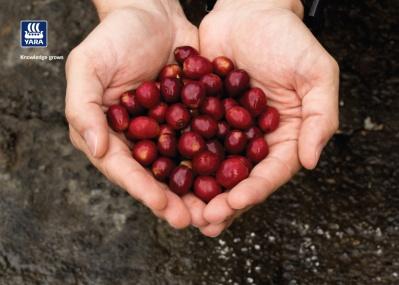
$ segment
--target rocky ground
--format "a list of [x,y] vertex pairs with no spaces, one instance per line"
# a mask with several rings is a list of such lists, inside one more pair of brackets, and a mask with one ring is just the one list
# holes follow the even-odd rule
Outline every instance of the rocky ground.
[[[267,201],[241,217],[229,230],[216,239],[205,238],[192,229],[176,231],[157,219],[125,193],[107,182],[68,141],[67,128],[63,113],[65,84],[63,62],[21,61],[20,54],[66,55],[96,24],[96,16],[88,0],[65,1],[57,0],[14,1],[0,0],[0,236],[0,285],[29,284],[96,284],[185,284],[399,284],[399,171],[399,117],[398,113],[399,59],[397,24],[398,2],[393,0],[333,1],[326,19],[326,28],[320,39],[341,65],[341,127],[328,146],[317,169],[311,172],[303,171]],[[19,20],[33,18],[46,18],[50,24],[50,48],[39,50],[23,50],[19,48]],[[202,2],[186,1],[190,7],[187,13],[198,21]]]

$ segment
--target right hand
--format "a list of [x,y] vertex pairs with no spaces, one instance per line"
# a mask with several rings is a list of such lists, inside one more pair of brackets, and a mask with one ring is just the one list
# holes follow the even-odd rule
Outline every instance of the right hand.
[[181,198],[159,183],[133,159],[127,142],[123,136],[112,131],[108,126],[104,111],[111,105],[117,103],[121,94],[138,86],[141,82],[155,77],[162,66],[172,61],[174,48],[181,45],[189,45],[198,48],[198,33],[196,28],[187,21],[182,10],[177,1],[152,0],[144,1],[124,1],[123,8],[112,9],[102,16],[102,21],[81,44],[76,47],[69,55],[66,66],[67,85],[66,98],[66,115],[69,125],[71,140],[75,147],[84,152],[91,162],[112,182],[127,190],[129,194],[151,209],[159,217],[164,219],[175,228],[183,228],[191,223],[190,211]]

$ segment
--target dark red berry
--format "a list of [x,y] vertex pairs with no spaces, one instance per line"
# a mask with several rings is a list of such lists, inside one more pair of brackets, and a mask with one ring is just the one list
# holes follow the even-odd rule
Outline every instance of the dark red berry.
[[174,162],[169,158],[165,157],[161,157],[159,158],[153,162],[152,167],[152,172],[155,178],[160,181],[164,182],[164,181],[168,180],[169,177],[171,173],[176,166]]
[[212,63],[213,63],[214,71],[216,74],[222,77],[223,77],[227,76],[230,72],[234,70],[235,67],[233,62],[228,58],[224,56],[219,56],[214,59]]
[[199,54],[197,50],[190,46],[180,46],[182,47],[177,47],[174,51],[174,56],[176,61],[181,64],[183,63],[185,59],[193,55],[197,55]]
[[222,162],[216,174],[216,179],[219,184],[228,189],[230,189],[237,185],[240,182],[245,179],[249,176],[250,170],[247,164],[243,160],[238,157],[231,157]]
[[198,153],[193,157],[192,164],[193,171],[197,174],[202,175],[211,175],[215,173],[221,161],[220,156],[208,150],[205,150],[199,153]]
[[237,154],[243,151],[245,148],[247,142],[247,138],[245,134],[241,131],[236,130],[232,130],[226,137],[224,143],[225,148],[229,153],[233,154]]
[[261,138],[256,138],[250,141],[247,147],[246,151],[246,155],[252,162],[257,163],[261,161],[267,156],[269,152],[269,148],[267,143],[264,138],[260,137]]
[[199,134],[203,137],[207,139],[209,139],[213,137],[217,134],[218,129],[218,125],[215,119],[208,115],[199,115],[192,120],[191,127],[192,131],[193,131]]
[[262,132],[258,127],[254,126],[250,127],[245,133],[246,135],[248,140],[251,140],[255,138],[262,137],[263,137],[263,133]]
[[231,108],[238,105],[237,101],[231,98],[226,98],[224,99],[223,99],[222,103],[224,110],[225,113]]
[[107,114],[108,121],[110,125],[113,130],[119,132],[123,131],[127,129],[129,125],[129,116],[127,111],[125,107],[121,105],[117,104],[109,107]]
[[211,140],[207,142],[206,143],[206,149],[215,154],[219,157],[220,160],[224,159],[225,154],[224,152],[224,148],[221,143],[218,140],[214,139],[216,140]]
[[177,153],[177,141],[175,137],[171,135],[165,134],[158,137],[157,147],[160,154],[164,156],[171,157],[175,157]]
[[152,118],[144,116],[140,116],[132,119],[129,124],[128,131],[128,136],[133,139],[151,139],[156,137],[159,135],[160,129],[158,123]]
[[169,184],[169,188],[176,194],[181,196],[189,192],[191,187],[193,183],[193,173],[191,169],[184,165],[180,165],[174,169],[170,175]]
[[144,166],[148,166],[149,165],[155,161],[157,157],[157,148],[155,144],[155,143],[150,140],[142,140],[134,144],[132,152],[134,159]]
[[160,131],[159,136],[166,135],[170,135],[175,136],[175,130],[170,126],[165,124],[160,126]]
[[138,86],[136,90],[136,96],[139,103],[143,106],[148,109],[150,109],[156,106],[160,103],[160,92],[155,82],[147,81],[149,82],[145,82]]
[[161,80],[160,85],[160,89],[162,96],[163,100],[168,103],[173,103],[179,101],[182,87],[181,81],[175,78],[165,78]]
[[253,123],[252,118],[249,112],[244,108],[240,106],[232,106],[226,113],[226,119],[229,124],[234,128],[236,128],[242,130],[246,130],[251,127]]
[[246,165],[250,171],[253,167],[253,165],[250,160],[249,161],[246,157],[239,155],[230,155],[226,158],[230,159],[228,158],[237,158],[241,160],[244,165]]
[[150,110],[148,114],[151,118],[155,119],[158,123],[162,123],[165,121],[165,117],[166,111],[168,107],[166,103],[161,102],[160,104]]
[[161,80],[165,78],[181,78],[182,74],[182,70],[180,66],[176,64],[169,64],[163,67],[163,68],[159,74],[158,78]]
[[210,73],[201,77],[200,82],[204,85],[205,89],[207,95],[211,96],[215,96],[221,93],[222,91],[223,84],[221,79],[218,75],[211,73]]
[[235,97],[239,95],[247,89],[249,88],[249,81],[250,79],[248,73],[245,71],[240,69],[230,72],[226,77],[224,83],[225,89],[226,87],[227,92],[231,97]]
[[185,59],[183,63],[183,72],[186,77],[190,79],[198,80],[199,79],[206,74],[211,73],[213,69],[212,63],[207,59],[199,55],[192,55]]
[[130,115],[135,116],[139,115],[144,113],[144,107],[139,104],[137,99],[135,93],[131,91],[130,91],[123,93],[120,100],[122,105],[126,108]]
[[218,138],[223,139],[224,139],[229,132],[230,130],[230,126],[225,121],[221,121],[219,122],[218,123],[218,129],[217,134]]
[[173,129],[178,130],[185,128],[188,124],[191,118],[190,114],[186,107],[182,104],[181,103],[177,103],[168,107],[167,111],[166,112],[165,118],[169,126],[171,126]]
[[251,115],[255,117],[259,115],[266,110],[267,106],[267,102],[265,93],[259,88],[251,88],[251,89],[244,93],[240,100],[241,105],[247,109],[251,114]]
[[196,154],[204,150],[206,147],[205,143],[202,137],[198,134],[194,132],[190,131],[182,134],[178,142],[178,149],[181,155],[187,158],[191,158]]
[[187,83],[182,89],[181,93],[181,97],[182,103],[186,105],[188,107],[194,109],[198,108],[204,99],[205,97],[205,90],[203,85],[199,82],[193,82]]
[[195,195],[206,203],[210,201],[215,197],[221,193],[222,193],[222,189],[214,177],[210,176],[200,176],[195,179],[194,184],[194,191]]
[[224,107],[221,100],[219,98],[215,97],[208,97],[206,98],[205,98],[200,108],[200,111],[204,114],[210,115],[211,116],[215,119],[217,120],[221,120],[224,115]]
[[265,112],[260,115],[258,119],[258,125],[263,132],[268,133],[272,132],[277,128],[279,124],[280,118],[279,112],[275,108],[268,106]]

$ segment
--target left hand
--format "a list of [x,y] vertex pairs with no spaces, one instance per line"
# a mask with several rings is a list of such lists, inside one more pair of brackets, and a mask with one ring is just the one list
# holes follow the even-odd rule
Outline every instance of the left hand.
[[198,225],[203,234],[209,236],[217,236],[240,214],[254,205],[262,202],[277,189],[284,184],[299,170],[301,165],[308,169],[312,169],[316,166],[323,148],[338,127],[338,101],[339,69],[336,62],[321,45],[302,22],[303,7],[298,0],[273,1],[269,0],[219,0],[214,9],[203,21],[200,26],[200,50],[203,55],[211,59],[220,55],[224,55],[232,59],[238,68],[243,68],[251,75],[253,86],[258,86],[264,90],[268,98],[268,104],[277,108],[281,117],[280,126],[276,131],[266,136],[270,149],[270,154],[252,170],[250,177],[229,191],[218,196],[207,205],[193,199],[190,211],[202,212],[202,215],[192,215],[192,222]]

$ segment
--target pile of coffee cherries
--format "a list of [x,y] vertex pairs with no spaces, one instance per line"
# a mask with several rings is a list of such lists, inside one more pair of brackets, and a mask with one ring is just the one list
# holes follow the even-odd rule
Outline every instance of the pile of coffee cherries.
[[223,191],[230,189],[249,176],[252,167],[266,157],[270,151],[263,135],[275,130],[279,123],[279,114],[276,109],[267,105],[266,95],[260,88],[250,87],[250,77],[245,70],[235,68],[234,64],[229,58],[222,56],[215,58],[212,62],[200,55],[196,49],[188,46],[175,48],[174,54],[177,64],[166,65],[161,71],[157,81],[147,81],[138,86],[136,90],[121,94],[120,103],[109,107],[107,114],[108,121],[112,129],[117,132],[124,132],[127,138],[133,142],[132,154],[135,160],[145,167],[149,168],[156,179],[167,184],[172,191],[179,195],[183,195],[191,191],[204,202],[208,202]]

